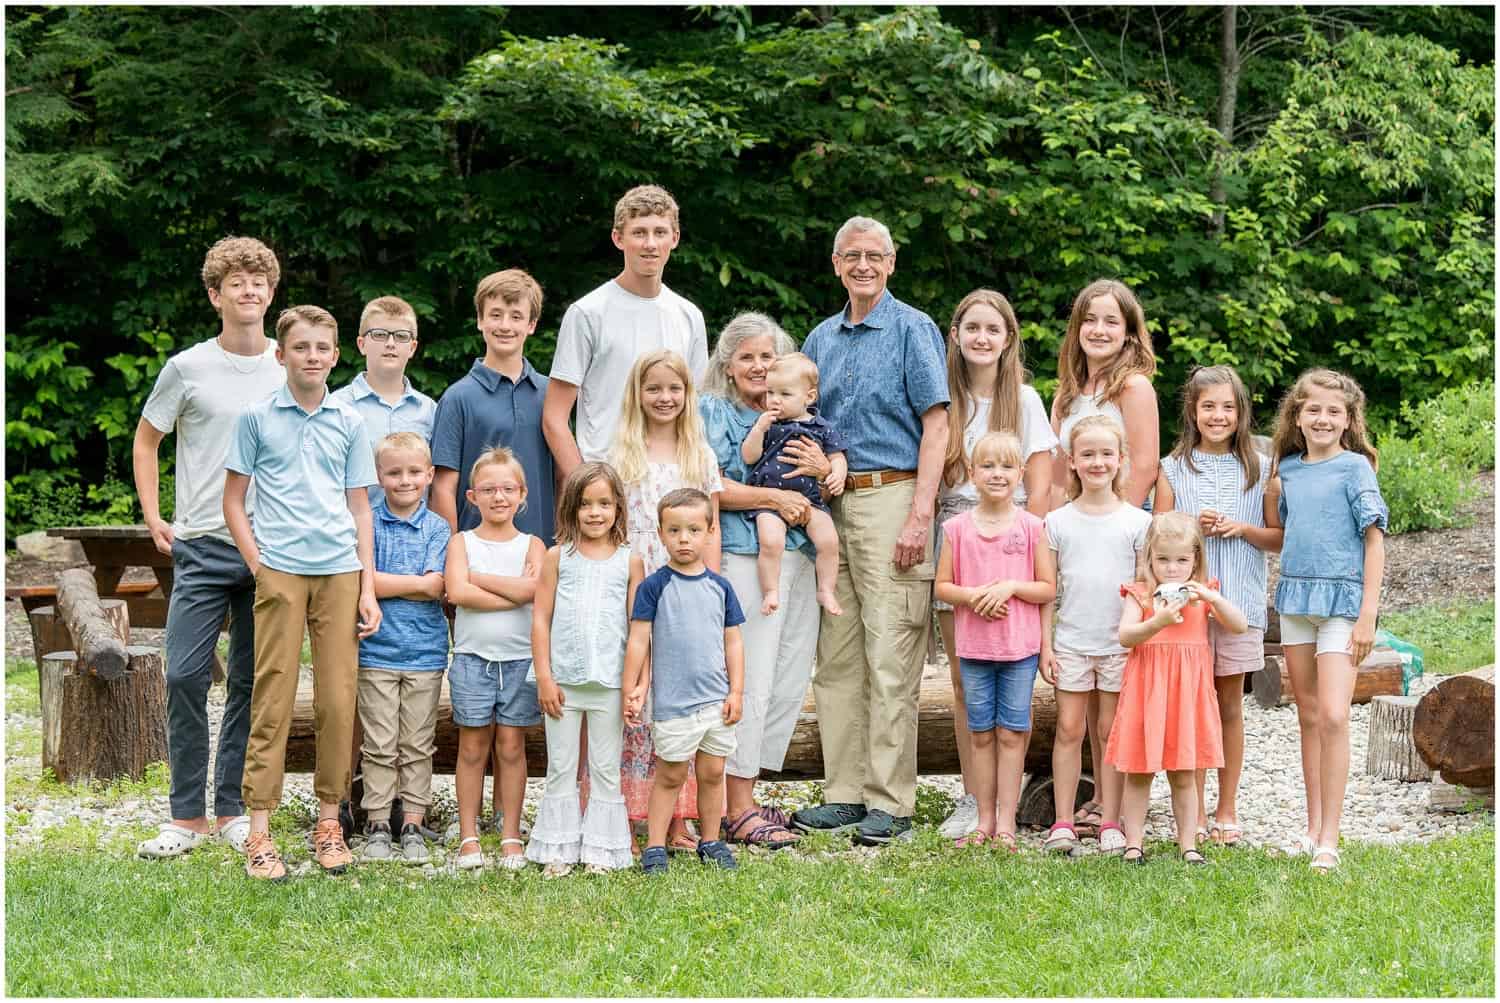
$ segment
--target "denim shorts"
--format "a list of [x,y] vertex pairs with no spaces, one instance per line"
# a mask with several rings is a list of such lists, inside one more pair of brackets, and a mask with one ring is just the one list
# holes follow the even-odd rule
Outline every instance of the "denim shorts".
[[1015,732],[1030,731],[1033,686],[1038,671],[1039,656],[1033,655],[1013,661],[996,661],[960,658],[960,667],[968,727],[971,732],[985,732],[998,727]]
[[483,727],[494,724],[511,727],[527,727],[541,723],[542,717],[535,681],[529,682],[525,678],[531,667],[531,659],[492,661],[470,652],[455,653],[449,671],[450,698],[454,724],[463,727]]

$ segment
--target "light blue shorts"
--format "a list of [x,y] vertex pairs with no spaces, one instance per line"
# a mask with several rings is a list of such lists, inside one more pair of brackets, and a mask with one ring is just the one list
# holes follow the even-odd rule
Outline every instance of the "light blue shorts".
[[986,732],[998,727],[1015,732],[1030,731],[1033,687],[1039,664],[1039,656],[1034,655],[1014,661],[995,661],[960,658],[960,667],[968,727],[971,732]]
[[531,659],[492,661],[475,654],[463,652],[454,654],[449,671],[450,697],[454,723],[462,727],[483,727],[493,724],[511,727],[527,727],[541,723],[542,715],[538,699],[536,682],[527,682],[526,677],[531,667]]

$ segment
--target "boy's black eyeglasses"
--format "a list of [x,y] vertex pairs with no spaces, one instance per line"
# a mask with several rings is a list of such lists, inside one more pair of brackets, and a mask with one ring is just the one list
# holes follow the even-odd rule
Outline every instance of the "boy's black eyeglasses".
[[365,337],[380,342],[384,342],[391,338],[398,344],[406,344],[412,342],[415,338],[415,332],[408,330],[391,330],[376,328],[365,331]]

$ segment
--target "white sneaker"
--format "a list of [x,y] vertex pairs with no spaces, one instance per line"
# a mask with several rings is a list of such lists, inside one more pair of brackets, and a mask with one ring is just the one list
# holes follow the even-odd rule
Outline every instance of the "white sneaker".
[[957,802],[953,811],[940,827],[940,834],[947,839],[958,839],[975,830],[978,825],[979,817],[977,800],[972,794],[964,794]]

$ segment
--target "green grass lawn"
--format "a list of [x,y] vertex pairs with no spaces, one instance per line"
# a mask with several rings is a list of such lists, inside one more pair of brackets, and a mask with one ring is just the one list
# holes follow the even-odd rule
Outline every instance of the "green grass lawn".
[[1339,872],[1317,876],[1303,863],[1249,850],[1214,850],[1210,868],[1188,868],[1163,843],[1145,868],[1129,868],[1112,859],[1057,860],[1036,854],[958,853],[931,832],[868,863],[846,857],[823,860],[756,859],[729,876],[684,861],[662,880],[631,873],[547,882],[537,873],[423,877],[394,865],[364,866],[338,879],[311,872],[281,887],[250,883],[231,850],[216,844],[168,864],[135,861],[124,842],[101,853],[83,827],[70,827],[40,849],[10,853],[6,866],[6,990],[21,995],[960,995],[1494,995],[1494,832],[1492,827],[1436,843],[1397,849],[1351,845]]
[[1453,674],[1491,664],[1495,661],[1495,602],[1490,600],[1485,602],[1450,602],[1384,614],[1380,618],[1380,627],[1423,648],[1424,673]]

